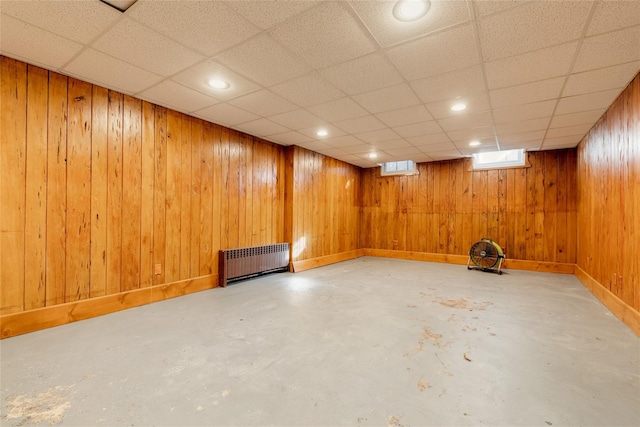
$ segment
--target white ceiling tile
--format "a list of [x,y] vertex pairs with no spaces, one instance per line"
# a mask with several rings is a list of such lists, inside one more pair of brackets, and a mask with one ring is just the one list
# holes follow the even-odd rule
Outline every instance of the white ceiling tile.
[[592,125],[590,124],[583,125],[579,125],[566,127],[561,127],[557,128],[549,129],[546,134],[545,139],[555,138],[567,136],[583,136],[591,129]]
[[640,60],[640,25],[631,28],[588,38],[584,40],[577,57],[572,71],[577,72],[586,71],[610,66]]
[[[224,101],[237,97],[250,92],[258,90],[260,86],[250,81],[220,64],[212,60],[208,60],[204,62],[191,67],[175,76],[172,79],[184,85],[203,93]],[[216,89],[211,87],[208,82],[213,79],[224,80],[230,84],[229,88],[225,89]]]
[[120,18],[123,14],[101,2],[80,1],[72,0],[42,1],[13,1],[1,0],[1,13],[14,17],[55,34],[80,43],[88,43],[108,28]]
[[341,136],[327,139],[323,140],[324,143],[332,147],[339,148],[351,146],[361,145],[365,142],[361,140],[352,135],[344,135],[346,136]]
[[96,49],[127,62],[164,76],[169,76],[205,58],[204,57],[130,19],[125,18],[119,22],[95,42],[92,46]]
[[482,112],[482,113],[462,115],[438,120],[440,125],[446,132],[465,129],[471,129],[480,127],[493,126],[491,115],[489,112]]
[[413,81],[410,83],[412,87],[421,100],[426,103],[451,99],[461,96],[468,96],[485,90],[485,85],[481,67],[479,66],[473,66],[471,67],[462,69],[426,78]]
[[489,88],[494,89],[547,79],[566,75],[570,68],[578,45],[577,41],[542,49],[520,55],[510,57],[484,63]]
[[493,127],[487,127],[482,127],[471,129],[466,129],[447,132],[448,137],[453,141],[465,141],[469,142],[473,140],[481,140],[489,138],[495,140],[495,133]]
[[295,105],[266,89],[259,90],[228,101],[231,104],[260,116],[266,116],[273,115],[290,111],[296,108]]
[[499,124],[511,122],[520,122],[532,119],[551,116],[554,111],[554,108],[557,102],[556,100],[549,100],[551,101],[546,101],[499,109],[493,111],[493,116],[496,124]]
[[270,135],[269,139],[279,143],[283,145],[295,145],[300,144],[311,141],[312,139],[295,131],[286,132],[281,134]]
[[426,121],[424,122],[411,124],[398,127],[393,127],[393,130],[399,135],[404,138],[408,138],[432,134],[441,133],[442,131],[439,125],[436,121]]
[[563,43],[579,38],[582,33],[590,11],[592,3],[587,1],[533,1],[478,20],[478,31],[484,60],[493,60],[523,53]]
[[512,143],[500,143],[501,150],[518,149],[525,149],[528,151],[535,151],[539,150],[542,144],[542,140],[535,140],[531,141],[523,141]]
[[304,107],[319,104],[343,97],[343,93],[327,82],[314,72],[282,83],[272,87],[271,90],[275,93],[295,104]]
[[289,132],[287,128],[264,118],[261,118],[256,120],[244,123],[241,125],[237,126],[238,129],[249,134],[259,136],[267,136]]
[[558,77],[552,79],[539,81],[506,88],[498,89],[490,91],[491,104],[495,108],[500,108],[509,106],[526,104],[559,98],[565,77]]
[[393,140],[382,141],[376,142],[372,144],[378,149],[383,150],[396,148],[400,148],[413,147],[411,144],[404,139],[391,139]]
[[640,24],[640,6],[636,0],[630,0],[626,1],[600,1],[596,3],[595,9],[588,28],[587,35],[589,36],[608,32],[615,30]]
[[412,145],[417,147],[421,147],[425,145],[430,145],[443,143],[447,143],[451,142],[450,138],[444,133],[439,133],[435,134],[432,134],[415,137],[406,138],[406,140],[412,144]]
[[349,154],[360,154],[364,153],[377,152],[377,150],[372,146],[368,144],[362,144],[360,145],[350,146],[341,148],[343,151]]
[[30,63],[51,69],[58,69],[82,49],[82,45],[18,20],[3,13],[0,17],[0,53],[15,58],[23,59]]
[[472,66],[480,62],[480,58],[477,50],[472,25],[465,25],[424,37],[415,41],[400,45],[387,50],[387,55],[407,80],[413,80]]
[[283,0],[273,1],[254,0],[250,1],[230,1],[226,4],[234,9],[254,24],[263,29],[267,29],[296,15],[311,7],[315,6],[320,2],[308,0],[303,1],[295,0]]
[[565,127],[586,124],[594,124],[606,112],[606,108],[602,108],[600,109],[580,112],[560,115],[556,115],[553,117],[549,126],[550,128]]
[[495,13],[495,12],[521,4],[530,0],[484,0],[480,1],[474,1],[473,4],[476,12],[476,16],[479,17]]
[[[461,96],[451,99],[429,103],[426,106],[433,116],[434,118],[439,119],[450,117],[462,116],[486,111],[490,110],[490,106],[486,92],[482,92],[471,95]],[[454,111],[450,109],[457,103],[463,103],[467,106],[463,111]]]
[[376,114],[376,117],[390,127],[407,125],[431,120],[433,119],[431,115],[423,105],[417,105],[411,107],[403,108],[396,110]]
[[162,34],[206,56],[211,56],[248,38],[258,33],[260,29],[253,25],[223,2],[217,1],[188,1],[184,2],[172,1],[138,0],[135,6],[128,11],[127,15]]
[[269,86],[297,77],[310,71],[309,67],[285,49],[267,34],[261,34],[218,55],[214,59],[243,75],[264,86]]
[[321,75],[345,93],[351,95],[399,84],[403,82],[403,78],[383,54],[375,53],[351,60],[319,71]]
[[460,144],[457,149],[464,155],[471,155],[475,153],[488,152],[499,151],[495,141],[488,141],[483,143],[483,145],[472,147],[467,144]]
[[387,128],[384,129],[371,131],[363,133],[357,134],[355,136],[363,141],[367,143],[373,144],[384,141],[399,139],[399,135],[392,130]]
[[412,155],[417,155],[422,153],[423,152],[414,147],[403,147],[405,148],[400,148],[386,149],[385,152],[390,155],[392,156],[401,157],[405,158],[410,159]]
[[504,123],[496,125],[496,131],[503,134],[513,133],[533,131],[540,130],[545,130],[548,126],[550,121],[550,117],[543,117],[519,122],[515,121],[515,122]]
[[179,111],[184,111],[191,112],[203,109],[205,107],[214,105],[219,103],[220,101],[196,91],[169,80],[165,80],[157,85],[150,88],[138,94],[142,98]]
[[417,105],[421,103],[407,84],[400,84],[402,85],[393,86],[364,93],[353,96],[353,99],[370,112],[375,114],[376,113],[384,112]]
[[599,92],[563,98],[559,100],[555,113],[558,114],[565,114],[609,107],[621,92],[621,88]]
[[311,142],[300,143],[299,146],[306,149],[317,152],[320,150],[324,150],[332,148],[328,146],[321,141],[309,141]]
[[636,74],[640,68],[640,61],[636,61],[628,63],[601,69],[585,72],[570,75],[563,91],[563,96],[570,96],[605,90],[625,87]]
[[362,133],[373,130],[384,129],[386,126],[381,122],[373,116],[365,116],[357,118],[337,122],[334,124],[345,131],[345,132],[353,134]]
[[317,152],[326,156],[330,157],[337,158],[337,156],[341,156],[346,154],[345,152],[338,148],[328,148],[326,149],[318,150]]
[[468,21],[470,18],[467,3],[459,1],[432,1],[430,9],[426,15],[417,20],[409,22],[403,22],[396,19],[393,15],[393,11],[396,1],[350,1],[352,6],[381,46],[385,47],[445,28]]
[[269,117],[269,119],[286,127],[295,130],[304,129],[325,124],[325,121],[312,114],[305,110],[300,109],[274,115]]
[[330,66],[374,51],[376,47],[374,43],[363,30],[361,26],[350,12],[347,4],[340,2],[327,2],[319,5],[298,15],[294,21],[287,21],[270,30],[271,35],[290,50],[297,54],[312,66],[317,68]]
[[[297,131],[304,135],[316,140],[323,141],[329,139],[346,135],[346,133],[340,129],[335,126],[328,124],[324,124],[321,126],[315,126],[305,129],[301,129]],[[318,136],[317,133],[320,129],[327,131],[327,136]]]
[[524,132],[519,133],[507,134],[498,134],[498,141],[500,145],[505,144],[510,144],[523,142],[528,141],[542,141],[545,135],[545,130],[540,130],[536,131]]
[[231,126],[258,119],[259,117],[253,114],[226,103],[220,103],[197,111],[198,115],[216,123],[224,125]]
[[461,154],[459,150],[455,149],[453,150],[449,150],[434,152],[430,152],[424,153],[429,155],[434,161],[440,161],[451,160],[456,159],[461,157]]
[[314,114],[330,122],[340,121],[363,116],[370,114],[358,104],[350,98],[344,97],[339,99],[322,104],[309,107],[308,110]]
[[575,147],[582,140],[583,136],[581,135],[575,135],[573,136],[568,136],[553,138],[546,138],[543,143],[542,146],[543,149],[547,149],[551,147],[560,148],[568,148]]
[[162,80],[162,77],[125,62],[102,53],[93,49],[86,49],[70,63],[64,67],[63,71],[73,76],[78,76],[87,81],[128,94],[132,94],[140,92],[156,84]]

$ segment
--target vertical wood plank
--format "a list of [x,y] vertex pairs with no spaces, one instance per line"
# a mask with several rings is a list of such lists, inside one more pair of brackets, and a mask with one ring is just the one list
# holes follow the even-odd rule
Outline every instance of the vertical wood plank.
[[153,257],[154,205],[153,201],[154,197],[155,156],[155,106],[145,101],[142,105],[141,151],[141,191],[140,252],[140,287],[147,287],[153,285]]
[[1,115],[0,133],[2,140],[0,147],[0,206],[2,210],[0,216],[0,247],[2,251],[0,258],[0,314],[9,314],[24,311],[25,285],[25,200],[27,140],[27,73],[25,64],[5,57],[0,57]]
[[141,269],[141,246],[142,182],[142,101],[125,95],[123,107],[123,198],[122,213],[123,217],[122,230],[122,291],[134,290],[140,287]]
[[156,107],[155,112],[154,170],[154,205],[153,252],[154,274],[154,285],[162,284],[166,283],[166,268],[165,264],[166,252],[166,197],[167,175],[167,109],[163,107]]
[[107,289],[106,285],[107,263],[107,182],[108,170],[107,166],[108,138],[108,90],[94,85],[92,98],[91,173],[91,254],[90,277],[90,297],[92,298],[106,295]]
[[107,168],[107,265],[106,286],[107,294],[113,294],[121,291],[122,268],[122,226],[123,182],[123,165],[122,161],[123,147],[123,95],[113,91],[109,91],[108,98],[108,105]]
[[[25,243],[25,283],[24,306],[25,310],[43,307],[45,303],[46,253],[47,177],[47,118],[48,96],[48,72],[38,67],[27,66],[27,109],[26,160]],[[2,104],[3,116],[11,117]],[[1,134],[5,135],[6,130],[3,126]],[[5,96],[4,91],[1,96]]]
[[45,306],[60,304],[65,301],[66,279],[65,261],[66,245],[66,167],[67,145],[67,78],[56,73],[50,72],[49,78],[48,144],[47,188],[47,244],[46,255],[47,259],[46,270],[46,301]]
[[[202,152],[201,177],[201,199],[200,222],[200,250],[199,255],[200,271],[200,275],[214,274],[214,264],[216,267],[215,273],[217,273],[217,263],[214,263],[214,256],[219,247],[219,239],[214,245],[213,238],[214,230],[219,230],[219,220],[214,215],[214,126],[206,122],[203,126],[201,154]],[[219,236],[219,232],[217,232],[215,236]]]
[[[202,144],[203,132],[202,121],[197,119],[191,119],[190,123],[192,140],[191,145],[191,184],[190,188],[191,200],[190,225],[191,225],[190,258],[189,277],[195,277],[200,276],[200,237],[202,233],[201,220],[201,200],[202,178]],[[211,217],[208,221],[212,221]]]
[[192,175],[191,164],[192,166],[192,148],[191,119],[187,116],[181,114],[181,135],[182,139],[181,148],[181,186],[179,190],[181,194],[180,215],[180,256],[179,279],[184,280],[190,278],[191,260],[191,243],[192,225],[191,221]]
[[166,197],[165,201],[166,205],[165,276],[166,283],[171,283],[180,279],[180,268],[181,220],[181,185],[182,181],[181,168],[182,162],[181,115],[173,110],[168,110],[167,117],[167,138],[166,151],[167,155],[166,184]]
[[66,258],[66,283],[65,302],[70,302],[88,298],[90,294],[90,267],[91,245],[90,241],[91,223],[91,120],[92,88],[90,84],[74,79],[69,79],[68,86],[68,125],[67,148],[67,197]]

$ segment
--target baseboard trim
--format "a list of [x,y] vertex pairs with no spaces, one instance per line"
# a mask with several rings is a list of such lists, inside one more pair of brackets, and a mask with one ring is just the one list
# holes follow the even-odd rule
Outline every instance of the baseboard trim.
[[506,258],[503,263],[503,268],[508,269],[524,270],[542,272],[548,272],[566,274],[574,274],[575,270],[575,264],[564,263],[548,262],[513,259]]
[[640,338],[640,313],[622,300],[592,277],[576,264],[575,269],[575,275],[590,292],[618,318],[625,324]]
[[442,254],[421,252],[380,249],[364,249],[365,256],[370,256],[392,258],[421,261],[446,263],[463,265],[467,263],[468,257],[463,255]]
[[7,338],[52,327],[66,324],[152,303],[216,287],[218,282],[218,275],[208,275],[176,282],[138,289],[111,295],[46,307],[0,316],[0,338]]
[[292,262],[293,272],[299,272],[331,264],[364,256],[364,250],[359,249],[334,254]]

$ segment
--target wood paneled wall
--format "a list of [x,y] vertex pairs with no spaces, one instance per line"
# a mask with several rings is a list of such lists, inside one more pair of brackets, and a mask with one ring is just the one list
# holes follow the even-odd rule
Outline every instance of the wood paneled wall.
[[284,236],[284,151],[282,147],[115,92],[0,56],[1,68],[0,181],[0,315],[91,298],[217,273],[217,251],[222,248],[238,247],[281,242]]
[[579,193],[578,198],[578,224],[579,228],[577,265],[604,287],[636,310],[640,312],[640,73],[635,78],[578,146],[577,172]]
[[287,193],[287,222],[290,226],[286,233],[292,243],[292,261],[310,259],[354,250],[358,248],[358,237],[360,232],[359,219],[361,199],[360,194],[360,168],[332,158],[296,146],[287,148],[287,157],[288,171],[294,172],[288,174]]
[[470,159],[418,164],[420,174],[412,176],[381,177],[378,167],[364,170],[362,179],[363,207],[360,246],[366,248],[466,255],[472,243],[483,237],[492,238],[505,249],[508,258],[514,259],[568,263],[574,263],[576,258],[576,218],[575,149],[528,153],[531,167],[483,171],[470,171]]

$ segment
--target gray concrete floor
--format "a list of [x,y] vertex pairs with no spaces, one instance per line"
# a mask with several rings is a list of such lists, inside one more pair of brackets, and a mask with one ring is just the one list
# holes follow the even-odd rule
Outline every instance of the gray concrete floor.
[[503,276],[468,270],[463,266],[366,257],[296,274],[276,274],[159,303],[1,341],[1,424],[5,426],[32,425],[340,425],[363,426],[479,425],[640,425],[640,340],[589,293],[574,276],[509,270]]

